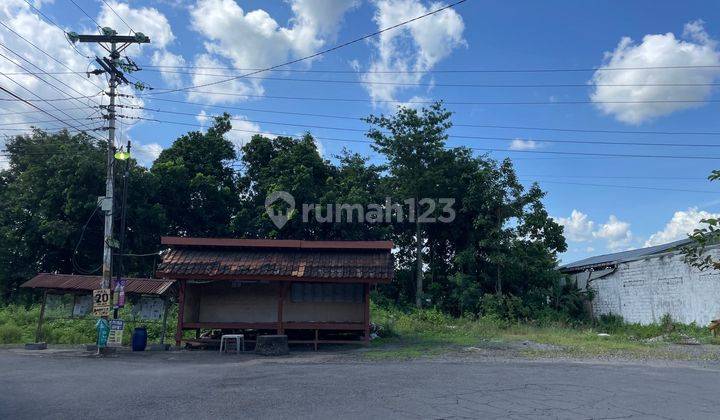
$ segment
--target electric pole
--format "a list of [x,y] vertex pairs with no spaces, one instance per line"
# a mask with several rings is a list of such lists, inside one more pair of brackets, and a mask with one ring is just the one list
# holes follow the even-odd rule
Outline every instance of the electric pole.
[[103,266],[100,288],[107,289],[111,287],[112,277],[112,264],[113,248],[117,246],[113,236],[114,184],[114,169],[116,110],[116,89],[119,83],[129,83],[121,70],[122,66],[120,58],[120,53],[132,44],[150,43],[150,39],[139,31],[133,35],[118,35],[113,29],[105,27],[102,35],[80,35],[73,32],[68,33],[68,37],[72,42],[91,43],[97,43],[109,52],[109,57],[96,57],[96,61],[104,71],[92,72],[96,74],[108,73],[109,79],[109,104],[107,108],[108,132],[107,168],[106,175],[106,191],[102,206],[103,211],[105,211],[104,228]]

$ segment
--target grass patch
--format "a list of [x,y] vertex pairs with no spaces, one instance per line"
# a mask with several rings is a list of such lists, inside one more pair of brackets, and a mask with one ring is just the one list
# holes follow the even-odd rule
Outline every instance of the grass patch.
[[[46,308],[46,319],[42,331],[42,339],[51,344],[79,344],[94,343],[97,339],[95,325],[97,319],[91,316],[80,318],[68,319],[72,308],[65,305],[55,308]],[[35,342],[35,337],[40,310],[40,305],[32,305],[28,307],[13,304],[0,307],[0,344],[17,344]],[[127,344],[131,341],[132,331],[135,327],[146,325],[148,332],[148,342],[158,342],[161,334],[161,324],[157,322],[150,322],[132,318],[131,312],[132,305],[128,305],[120,310],[119,317],[127,321],[124,334],[123,343]],[[173,307],[168,316],[168,329],[166,335],[166,343],[174,337],[176,322],[176,312]]]
[[[370,349],[364,355],[370,359],[405,359],[432,356],[469,347],[476,347],[488,349],[513,348],[520,354],[533,357],[553,356],[588,357],[619,356],[633,358],[684,358],[695,357],[687,353],[673,351],[669,344],[682,341],[690,337],[703,344],[720,344],[720,340],[713,338],[709,330],[693,325],[684,325],[665,320],[660,324],[652,325],[627,324],[615,317],[604,317],[594,324],[567,324],[554,321],[510,322],[494,316],[453,318],[433,309],[405,311],[383,308],[372,305],[372,321],[382,327],[379,332],[380,338],[372,341]],[[527,341],[534,343],[526,349],[516,344]],[[610,336],[600,336],[603,332]]]

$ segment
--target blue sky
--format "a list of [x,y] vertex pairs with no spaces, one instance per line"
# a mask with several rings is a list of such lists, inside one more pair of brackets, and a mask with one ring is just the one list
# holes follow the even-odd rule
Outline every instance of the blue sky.
[[[295,59],[437,8],[439,3],[416,0],[350,0],[236,1],[228,0],[130,2],[74,0],[91,18],[124,34],[130,30],[115,14],[153,39],[152,45],[127,52],[144,70],[134,76],[157,89],[132,103],[179,114],[127,109],[127,114],[199,126],[208,122],[204,117],[226,110],[236,118],[233,140],[239,145],[255,132],[298,134],[307,129],[319,138],[321,150],[328,159],[344,148],[371,155],[368,145],[336,139],[363,140],[364,123],[344,118],[291,115],[286,111],[354,118],[389,111],[398,103],[445,99],[457,124],[591,130],[673,132],[720,132],[717,89],[709,85],[720,82],[720,9],[709,2],[604,2],[536,1],[514,2],[468,0],[457,8],[289,68],[311,72],[271,72],[250,80],[238,80],[201,89],[162,94],[162,90],[221,80],[246,68],[264,67]],[[523,181],[537,181],[547,192],[546,204],[550,213],[565,225],[570,247],[563,261],[678,239],[698,225],[700,219],[720,212],[719,188],[704,179],[718,164],[714,159],[640,158],[555,154],[566,153],[657,155],[720,157],[718,148],[690,146],[700,144],[719,145],[718,135],[583,132],[459,126],[452,129],[451,136],[498,137],[506,140],[451,138],[448,145],[517,150],[491,153],[494,158],[512,157]],[[94,67],[86,57],[101,53],[89,46],[79,46],[80,54],[72,50],[53,21],[66,30],[93,34],[94,22],[68,0],[32,1],[49,19],[41,17],[22,0],[8,0],[0,8],[0,20],[66,66],[80,72]],[[191,126],[126,119],[120,138],[131,138],[145,163]],[[4,27],[0,26],[1,52],[8,57],[17,52],[46,71],[63,71],[64,67]],[[25,97],[30,90],[47,99],[63,95],[31,75],[0,76],[0,84]],[[29,110],[21,104],[1,104],[0,120],[17,130],[46,117],[15,113]],[[675,143],[683,147],[556,143],[542,140]],[[74,74],[57,74],[57,78],[89,95],[98,89]],[[89,112],[68,100],[59,106],[80,119]],[[0,55],[0,71],[7,74],[23,71]],[[277,97],[322,98],[327,100],[291,100]],[[485,87],[451,87],[443,84],[473,84]],[[597,69],[601,71],[525,71]],[[654,102],[680,99],[693,103]],[[620,104],[608,102],[629,100],[640,103]],[[423,84],[419,86],[398,86],[391,83]],[[617,71],[602,67],[642,69]],[[34,123],[52,129],[54,123]],[[469,72],[478,70],[503,70],[499,72]],[[244,97],[208,93],[253,95]],[[199,105],[158,100],[193,102]],[[411,68],[415,73],[397,73]],[[306,128],[301,125],[333,128]]]

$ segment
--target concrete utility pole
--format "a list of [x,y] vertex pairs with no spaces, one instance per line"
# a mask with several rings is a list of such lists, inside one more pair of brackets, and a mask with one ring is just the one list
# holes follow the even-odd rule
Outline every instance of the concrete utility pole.
[[109,122],[106,181],[106,193],[103,201],[102,208],[105,212],[104,231],[103,265],[102,280],[100,285],[101,289],[111,288],[112,276],[112,256],[116,241],[113,237],[114,183],[114,169],[116,110],[116,89],[119,83],[129,83],[122,72],[118,67],[120,63],[120,53],[129,46],[133,44],[149,43],[150,39],[142,33],[136,33],[128,36],[118,35],[116,31],[107,27],[102,29],[103,35],[79,35],[73,32],[67,34],[71,42],[97,43],[109,52],[109,57],[96,58],[96,62],[105,70],[96,74],[106,73],[110,76],[109,87],[109,102],[107,118]]

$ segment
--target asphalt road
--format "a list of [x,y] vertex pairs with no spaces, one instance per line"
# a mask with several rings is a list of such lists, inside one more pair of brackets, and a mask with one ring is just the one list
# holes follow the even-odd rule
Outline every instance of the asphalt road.
[[126,354],[111,358],[99,359],[68,354],[0,350],[0,419],[51,418],[314,418],[615,418],[719,418],[720,368],[602,363],[582,363],[514,360],[498,361],[463,359],[426,360],[399,362],[361,362],[311,354],[282,359],[258,359],[252,356],[217,355],[204,352],[145,355]]

